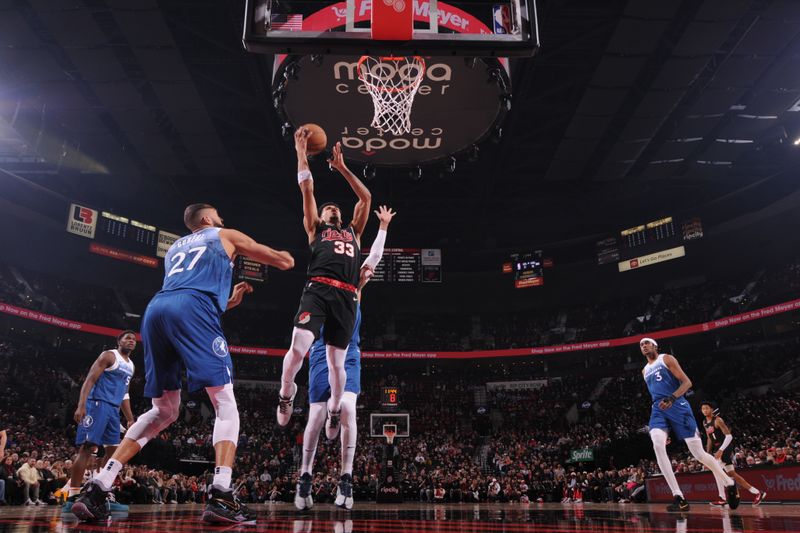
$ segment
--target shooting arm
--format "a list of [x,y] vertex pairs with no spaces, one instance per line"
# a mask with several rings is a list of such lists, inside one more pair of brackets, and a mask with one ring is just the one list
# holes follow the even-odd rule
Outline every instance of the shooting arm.
[[314,189],[313,178],[308,164],[307,155],[307,141],[310,134],[309,130],[301,128],[296,131],[294,136],[295,140],[295,146],[297,157],[297,177],[303,199],[304,227],[308,235],[310,241],[315,237],[317,227],[320,221],[317,211],[316,201],[314,195]]

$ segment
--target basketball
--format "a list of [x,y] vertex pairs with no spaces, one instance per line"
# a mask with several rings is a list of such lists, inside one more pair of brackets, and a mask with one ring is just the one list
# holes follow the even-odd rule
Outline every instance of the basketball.
[[307,151],[309,155],[315,155],[326,149],[327,143],[327,136],[324,130],[319,125],[312,123],[301,125],[300,128],[305,128],[311,131],[311,134],[308,139],[307,144]]

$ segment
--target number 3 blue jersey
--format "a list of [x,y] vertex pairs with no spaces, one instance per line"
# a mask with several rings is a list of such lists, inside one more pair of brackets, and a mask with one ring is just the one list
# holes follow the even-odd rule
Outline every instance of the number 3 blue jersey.
[[165,276],[161,293],[182,289],[191,289],[210,295],[221,312],[225,311],[230,291],[232,276],[232,263],[219,238],[220,228],[207,228],[178,239],[169,249],[165,258]]
[[660,354],[653,363],[648,363],[644,369],[644,377],[649,391],[654,402],[658,401],[671,395],[679,388],[680,384],[679,380],[674,376],[664,362],[664,354]]

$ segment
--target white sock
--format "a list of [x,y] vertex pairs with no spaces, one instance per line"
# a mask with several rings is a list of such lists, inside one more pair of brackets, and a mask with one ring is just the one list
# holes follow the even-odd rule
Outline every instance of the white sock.
[[673,495],[674,496],[679,496],[683,498],[683,494],[673,472],[671,463],[667,454],[666,449],[667,434],[664,430],[656,428],[650,431],[651,438],[659,468]]
[[303,436],[303,451],[301,471],[301,475],[304,473],[312,473],[316,451],[320,433],[326,419],[327,413],[326,402],[317,402],[310,404],[308,421]]
[[218,466],[215,469],[215,471],[212,483],[213,487],[223,491],[227,491],[231,489],[232,467]]
[[754,488],[756,487],[751,486],[749,490],[750,493],[756,495],[760,494],[760,493],[759,489]]
[[699,437],[693,437],[684,439],[691,454],[708,468],[712,472],[716,479],[718,484],[720,483],[726,487],[730,486],[734,484],[734,480],[727,475],[718,461],[713,456],[709,454],[703,449],[701,441]]
[[110,459],[102,470],[94,477],[93,481],[101,487],[105,491],[111,490],[115,479],[123,466],[122,463],[114,459]]
[[341,404],[342,411],[340,420],[341,426],[341,445],[342,461],[341,474],[348,474],[352,475],[357,436],[356,405],[356,394],[349,392],[345,392]]

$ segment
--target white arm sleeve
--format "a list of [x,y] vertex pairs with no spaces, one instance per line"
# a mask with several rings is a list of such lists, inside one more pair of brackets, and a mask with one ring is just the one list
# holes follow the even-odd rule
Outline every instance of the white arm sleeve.
[[733,439],[732,434],[727,434],[729,435],[725,435],[724,439],[719,449],[720,451],[724,451],[731,443]]
[[383,229],[379,229],[376,237],[370,249],[370,253],[362,265],[362,269],[365,266],[374,271],[381,259],[383,254],[387,231]]

